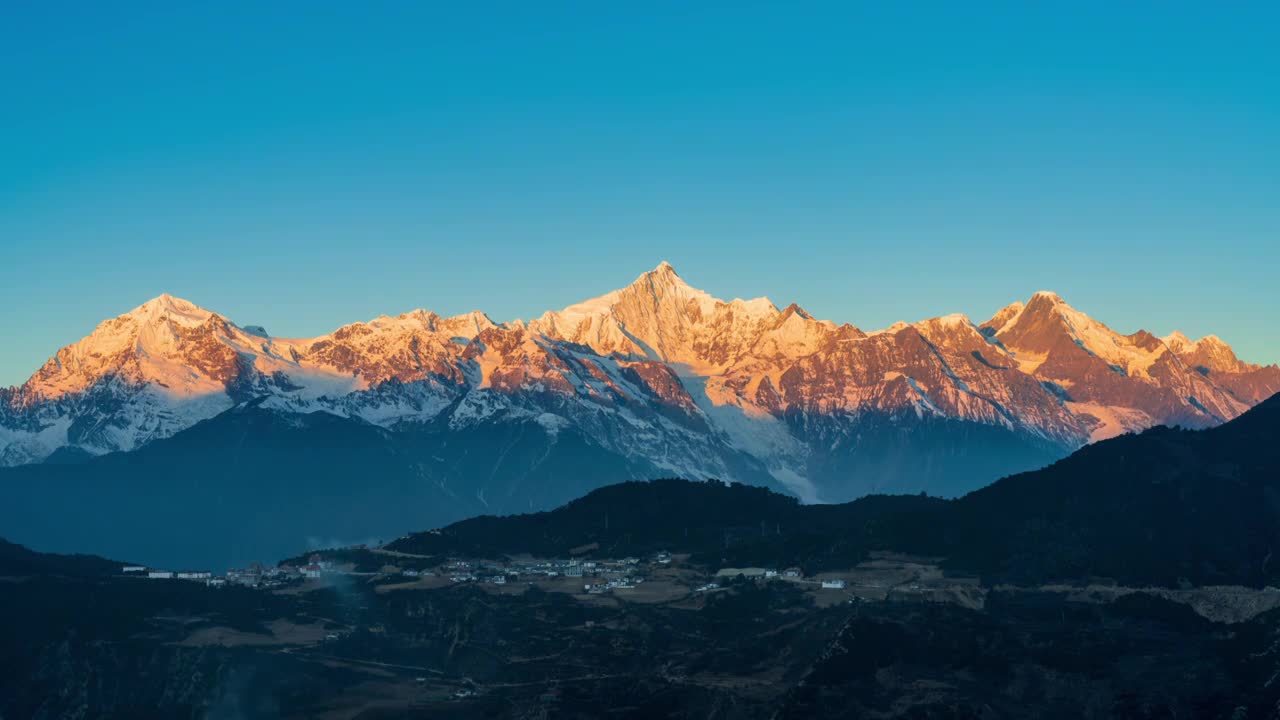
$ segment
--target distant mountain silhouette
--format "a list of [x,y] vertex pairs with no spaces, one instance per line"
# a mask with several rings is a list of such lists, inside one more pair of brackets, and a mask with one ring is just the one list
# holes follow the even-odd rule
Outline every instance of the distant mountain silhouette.
[[269,559],[269,551],[286,554],[307,548],[309,537],[364,542],[375,527],[411,526],[433,519],[427,508],[440,501],[440,488],[413,481],[411,467],[378,427],[321,413],[288,418],[255,408],[247,408],[205,421],[184,432],[131,453],[116,453],[78,464],[22,466],[0,472],[6,500],[0,508],[0,525],[10,537],[40,549],[67,550],[86,548],[173,568],[225,569],[229,565]]
[[506,423],[455,434],[430,426],[395,433],[361,420],[320,412],[305,414],[283,413],[248,403],[132,452],[114,453],[80,462],[0,468],[0,530],[12,540],[40,549],[61,552],[92,551],[166,567],[219,570],[257,560],[272,561],[314,547],[366,542],[487,512],[513,512],[560,505],[602,483],[660,474],[651,464],[633,462],[598,447],[568,428],[551,443],[536,422]]
[[36,552],[17,544],[0,539],[0,576],[59,575],[82,578],[101,577],[118,574],[123,564],[119,562],[92,555],[64,555]]

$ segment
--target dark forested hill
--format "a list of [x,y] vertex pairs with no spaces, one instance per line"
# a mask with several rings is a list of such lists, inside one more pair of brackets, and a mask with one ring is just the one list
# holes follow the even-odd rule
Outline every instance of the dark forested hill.
[[944,500],[917,496],[873,496],[842,505],[802,505],[796,499],[753,486],[665,479],[648,482],[630,482],[602,488],[553,511],[505,517],[485,516],[462,521],[441,529],[410,535],[391,544],[389,550],[428,555],[494,556],[527,553],[549,556],[586,552],[615,557],[667,550],[688,551],[709,563],[846,564],[861,559],[868,547],[879,542],[878,529],[900,514],[925,513],[944,506]]
[[1280,543],[1280,396],[1276,396],[1230,423],[1204,432],[1159,428],[1094,444],[1043,470],[1012,476],[955,501],[912,496],[872,496],[842,505],[805,505],[760,488],[670,480],[628,483],[598,490],[555,511],[510,517],[482,517],[400,539],[390,549],[432,555],[562,554],[589,546],[603,554],[622,555],[681,548],[712,564],[798,564],[814,569],[845,567],[862,559],[868,550],[891,550],[944,557],[952,570],[977,573],[994,580],[1028,583],[1103,577],[1130,584],[1239,584],[1258,586],[1280,579],[1280,559],[1272,559]]
[[35,552],[23,546],[0,539],[0,576],[58,575],[87,578],[108,576],[119,573],[122,563],[91,555],[64,555]]
[[1280,580],[1280,399],[1276,395],[1230,423],[1203,432],[1160,428],[1091,445],[1047,468],[1007,478],[952,503],[944,513],[945,522],[930,521],[911,528],[916,543],[950,557],[952,564],[1015,581],[1102,576],[1128,583],[1177,584],[1242,584],[1256,586]]

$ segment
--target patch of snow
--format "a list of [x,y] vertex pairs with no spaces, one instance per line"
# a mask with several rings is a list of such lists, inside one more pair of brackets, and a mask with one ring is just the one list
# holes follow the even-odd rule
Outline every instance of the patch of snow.
[[559,415],[547,412],[543,412],[535,417],[535,421],[544,428],[549,436],[554,438],[558,435],[560,431],[570,428],[572,424],[569,420]]
[[[718,379],[683,376],[680,379],[686,390],[714,428],[730,446],[761,459],[769,466],[777,467],[794,464],[807,455],[806,447],[792,435],[786,424],[763,409],[745,402],[735,394],[724,387]],[[782,462],[789,458],[794,462]]]
[[816,504],[821,502],[817,489],[809,479],[789,467],[778,466],[769,468],[770,474],[801,500],[804,504]]
[[[915,379],[909,376],[905,377],[910,386],[915,392],[919,396],[920,400],[924,407],[936,414],[943,415],[942,411],[937,407]],[[917,414],[919,414],[919,408],[917,408]]]
[[1143,430],[1155,424],[1150,416],[1138,409],[1107,406],[1096,403],[1064,402],[1065,406],[1078,416],[1086,416],[1094,420],[1093,426],[1088,442],[1094,442],[1115,437],[1124,433]]
[[895,334],[912,326],[908,323],[904,321],[898,321],[887,327],[879,330],[872,331],[867,333],[867,336],[872,336],[890,334]]

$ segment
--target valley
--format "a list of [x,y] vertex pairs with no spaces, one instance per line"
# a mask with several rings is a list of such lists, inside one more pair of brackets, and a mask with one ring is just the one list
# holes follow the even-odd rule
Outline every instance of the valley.
[[[852,568],[803,577],[750,577],[756,570],[700,567],[687,553],[640,559],[437,559],[367,549],[336,551],[329,572],[276,587],[209,586],[191,581],[112,577],[28,576],[10,579],[18,590],[0,598],[0,611],[27,621],[0,669],[27,682],[0,688],[0,713],[31,718],[58,718],[92,706],[97,717],[405,718],[503,715],[507,717],[593,717],[605,705],[622,717],[803,717],[849,707],[881,717],[974,712],[987,705],[1002,714],[1121,714],[1131,706],[1172,713],[1268,707],[1274,692],[1249,680],[1277,670],[1275,588],[1176,590],[1086,586],[994,587],[946,572],[929,559],[878,554]],[[1230,596],[1237,615],[1199,614],[1189,594]],[[550,577],[548,568],[581,568],[586,561],[602,567],[599,575]],[[598,592],[583,589],[615,574],[615,566],[630,583]],[[1179,687],[1174,679],[1189,672],[1202,679],[1195,687]],[[77,681],[77,667],[94,666],[92,685]],[[404,565],[425,563],[432,569],[411,572]]]
[[1269,560],[1280,539],[1275,493],[1279,396],[1216,428],[1199,431],[1159,429],[1096,443],[1043,470],[1007,478],[956,501],[919,496],[871,496],[841,505],[807,505],[790,496],[748,485],[676,480],[629,482],[600,488],[551,511],[474,518],[382,542],[317,551],[218,577],[184,576],[88,556],[51,555],[0,544],[0,614],[21,621],[0,656],[0,708],[3,717],[60,718],[92,710],[95,717],[379,718],[596,716],[717,718],[868,717],[1270,717],[1280,698],[1280,571]]

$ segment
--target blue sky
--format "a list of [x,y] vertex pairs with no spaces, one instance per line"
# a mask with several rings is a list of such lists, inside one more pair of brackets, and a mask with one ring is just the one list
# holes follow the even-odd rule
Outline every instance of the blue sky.
[[344,323],[423,306],[448,315],[479,307],[498,320],[531,316],[616,287],[667,258],[690,283],[723,297],[763,295],[866,328],[957,311],[979,318],[1045,288],[1121,331],[1217,333],[1251,361],[1280,362],[1275,310],[1280,306],[1280,60],[1271,33],[1280,23],[1275,3],[244,3],[224,2],[30,3],[8,9],[0,42],[0,385],[20,382],[57,348],[86,334],[96,323],[166,291],[280,335],[317,335]]

